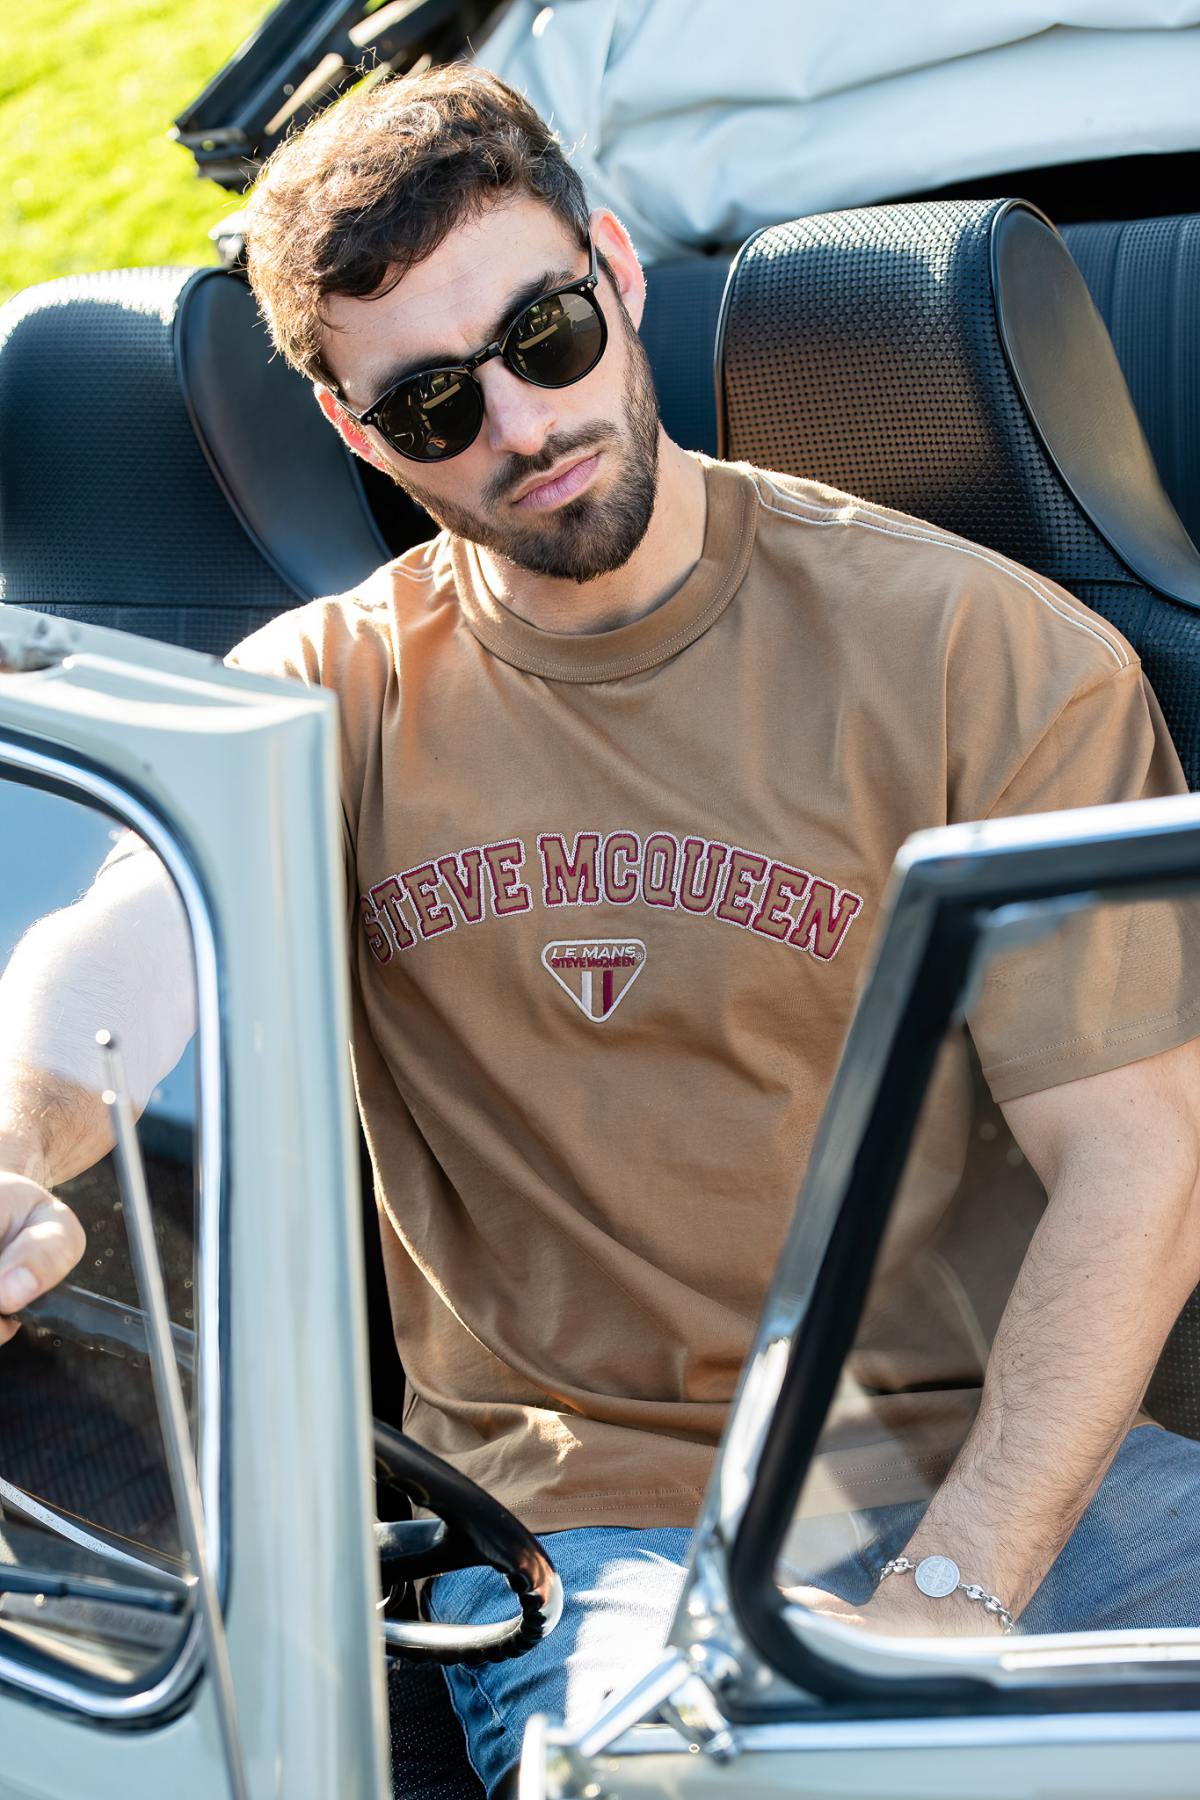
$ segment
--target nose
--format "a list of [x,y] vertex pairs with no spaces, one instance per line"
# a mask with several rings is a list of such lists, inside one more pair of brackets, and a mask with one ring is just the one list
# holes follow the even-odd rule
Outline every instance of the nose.
[[540,451],[546,439],[557,423],[557,410],[554,391],[538,387],[520,379],[497,357],[476,371],[485,397],[484,434],[491,449],[500,454],[533,455]]

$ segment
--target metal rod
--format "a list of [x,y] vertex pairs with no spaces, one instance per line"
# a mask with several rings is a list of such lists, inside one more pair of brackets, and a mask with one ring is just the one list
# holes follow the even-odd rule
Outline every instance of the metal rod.
[[661,1704],[672,1696],[687,1679],[691,1669],[687,1660],[678,1650],[669,1650],[663,1659],[652,1668],[629,1690],[619,1695],[601,1715],[573,1739],[571,1747],[585,1760],[598,1756],[627,1731],[653,1715]]
[[157,1247],[143,1162],[119,1049],[110,1032],[100,1030],[95,1037],[106,1064],[108,1087],[101,1097],[112,1115],[118,1171],[133,1263],[141,1302],[147,1317],[147,1341],[172,1489],[184,1540],[195,1571],[201,1620],[232,1800],[251,1800],[242,1754],[227,1641],[215,1581],[207,1554],[203,1505]]

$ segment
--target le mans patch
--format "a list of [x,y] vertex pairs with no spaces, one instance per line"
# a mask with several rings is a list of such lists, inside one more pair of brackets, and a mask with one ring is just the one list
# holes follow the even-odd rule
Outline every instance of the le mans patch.
[[541,954],[542,964],[588,1019],[601,1024],[611,1015],[639,975],[646,960],[646,946],[639,939],[590,940],[556,940],[546,945]]

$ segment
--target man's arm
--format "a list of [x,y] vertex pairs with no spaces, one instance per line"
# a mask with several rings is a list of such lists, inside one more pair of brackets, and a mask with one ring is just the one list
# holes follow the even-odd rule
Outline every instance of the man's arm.
[[[1137,1412],[1167,1334],[1200,1275],[1200,1046],[1196,1041],[1149,1058],[1006,1103],[1002,1111],[1050,1198],[1008,1300],[992,1349],[976,1424],[904,1553],[914,1562],[934,1552],[952,1556],[964,1578],[999,1596],[1016,1616],[1036,1590],[1099,1485]],[[908,1579],[881,1587],[862,1622],[898,1632],[937,1630],[976,1635],[999,1628],[981,1606],[960,1595],[930,1603]]]
[[[113,1143],[94,1033],[105,1026],[122,1042],[134,1106],[141,1111],[160,1076],[174,1066],[194,1028],[194,984],[189,933],[178,897],[156,856],[137,851],[102,869],[90,891],[77,903],[36,923],[20,942],[0,980],[0,1315],[15,1312],[67,1275],[84,1251],[84,1235],[79,1221],[49,1189],[98,1161]],[[0,1316],[0,1345],[18,1328]]]

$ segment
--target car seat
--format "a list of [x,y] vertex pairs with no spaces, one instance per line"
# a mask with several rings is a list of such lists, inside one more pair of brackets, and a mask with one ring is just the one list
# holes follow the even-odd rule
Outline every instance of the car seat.
[[[1021,201],[928,202],[834,213],[772,227],[747,240],[731,268],[716,349],[720,453],[822,481],[978,540],[1052,578],[1114,623],[1135,646],[1160,702],[1191,788],[1200,788],[1200,557],[1163,487],[1104,323],[1063,240],[1041,213]],[[1197,220],[1145,221],[1134,227],[1075,227],[1072,234],[1121,313],[1133,276],[1112,277],[1113,262],[1144,255],[1144,271],[1176,274],[1180,252],[1197,255]],[[1200,1438],[1200,1290],[1171,1333],[1148,1392],[1147,1408],[1166,1427]],[[1195,480],[1200,360],[1192,347],[1189,390],[1156,409],[1180,422],[1181,452],[1172,466],[1185,487]],[[1166,366],[1182,341],[1177,320],[1151,357],[1151,321],[1183,306],[1177,284],[1173,301],[1140,302],[1127,342],[1155,367]]]
[[[1071,223],[1061,227],[1061,235],[1083,275],[1112,340],[1163,485],[1193,541],[1200,539],[1200,214],[1119,221]],[[641,331],[655,373],[664,424],[670,435],[687,447],[717,453],[716,413],[707,363],[715,339],[730,258],[715,255],[654,265],[647,270],[647,301]]]

